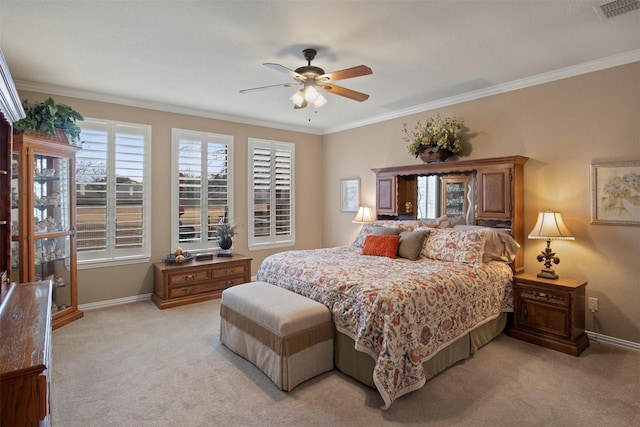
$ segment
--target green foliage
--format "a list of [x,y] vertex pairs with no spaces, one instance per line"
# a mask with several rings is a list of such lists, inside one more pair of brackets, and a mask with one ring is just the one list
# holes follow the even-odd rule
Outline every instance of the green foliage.
[[218,238],[233,237],[236,233],[236,226],[230,223],[226,222],[224,218],[221,218],[216,228],[216,234]]
[[462,143],[458,135],[459,131],[463,125],[463,121],[453,118],[447,118],[442,121],[439,114],[434,118],[428,118],[424,124],[419,120],[412,132],[407,129],[407,123],[403,123],[404,141],[410,143],[407,148],[410,153],[417,157],[421,151],[427,150],[432,151],[436,151],[440,149],[446,149],[457,155],[462,149]]
[[61,129],[67,136],[71,144],[80,142],[80,134],[81,130],[76,124],[76,120],[85,120],[82,116],[68,105],[62,104],[56,105],[51,97],[41,103],[31,104],[26,100],[22,103],[26,117],[14,123],[14,133],[39,131],[50,136],[55,136],[55,128]]

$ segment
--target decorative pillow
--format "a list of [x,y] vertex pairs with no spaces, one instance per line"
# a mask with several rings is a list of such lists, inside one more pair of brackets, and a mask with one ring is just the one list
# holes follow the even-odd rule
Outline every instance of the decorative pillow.
[[364,224],[360,230],[353,243],[352,244],[353,247],[357,247],[362,248],[364,244],[366,237],[372,234],[373,230],[373,225],[371,224]]
[[362,255],[383,256],[395,259],[400,239],[400,235],[390,235],[378,236],[370,235],[366,237],[362,251]]
[[463,230],[486,230],[483,258],[483,262],[486,263],[492,261],[500,261],[510,263],[514,261],[517,252],[520,246],[510,234],[509,230],[505,229],[489,228],[481,226],[469,225],[457,225],[453,228]]
[[386,235],[399,235],[405,229],[401,228],[396,228],[386,227],[378,225],[374,225],[373,228],[371,235],[375,235],[379,236]]
[[400,233],[400,239],[398,249],[398,256],[415,261],[421,253],[424,243],[425,238],[429,235],[429,230],[418,229],[414,231],[404,231]]
[[486,230],[433,229],[430,233],[422,251],[422,255],[428,258],[441,261],[466,263],[470,264],[481,263],[484,250]]

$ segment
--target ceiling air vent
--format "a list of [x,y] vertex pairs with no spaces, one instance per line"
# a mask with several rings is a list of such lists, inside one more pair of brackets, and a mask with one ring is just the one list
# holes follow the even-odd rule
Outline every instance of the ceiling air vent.
[[615,0],[615,1],[600,5],[597,11],[599,14],[606,18],[611,18],[640,8],[640,0]]

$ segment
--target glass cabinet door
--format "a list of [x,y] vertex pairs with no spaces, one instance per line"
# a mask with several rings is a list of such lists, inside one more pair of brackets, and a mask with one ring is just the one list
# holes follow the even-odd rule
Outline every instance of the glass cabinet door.
[[70,241],[71,217],[69,192],[70,188],[70,175],[69,158],[62,158],[49,155],[35,154],[33,164],[33,202],[34,236],[35,240],[33,249],[34,271],[33,281],[51,280],[53,284],[53,294],[52,309],[53,313],[64,310],[72,305],[71,296]]
[[441,192],[442,196],[441,207],[441,214],[453,217],[460,216],[466,216],[468,207],[469,181],[469,176],[450,176],[441,178]]
[[69,193],[70,189],[69,158],[60,158],[35,154],[34,159],[33,193],[34,209],[34,233],[36,234],[66,231],[70,231],[70,218]]
[[70,235],[63,235],[63,236],[43,238],[36,239],[34,246],[35,281],[46,280],[51,280],[53,284],[53,291],[52,312],[55,313],[72,305],[70,290],[71,289],[70,248]]

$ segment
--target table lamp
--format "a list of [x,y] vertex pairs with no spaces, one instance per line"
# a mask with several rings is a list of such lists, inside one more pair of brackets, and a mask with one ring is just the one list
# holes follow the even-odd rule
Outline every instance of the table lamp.
[[558,276],[551,267],[552,263],[558,264],[560,260],[550,248],[550,240],[575,240],[565,225],[559,212],[546,211],[540,212],[534,229],[529,233],[528,238],[546,240],[547,244],[545,250],[540,253],[537,257],[538,262],[544,262],[544,267],[537,276],[550,279],[558,279]]
[[369,207],[364,206],[360,206],[355,218],[354,218],[352,222],[355,223],[373,223],[375,218],[374,218],[372,209]]

